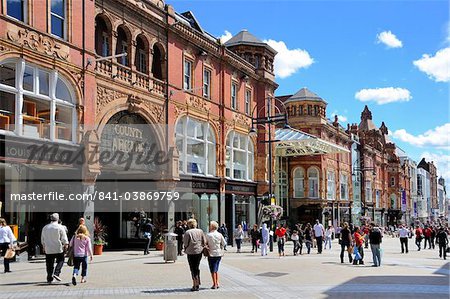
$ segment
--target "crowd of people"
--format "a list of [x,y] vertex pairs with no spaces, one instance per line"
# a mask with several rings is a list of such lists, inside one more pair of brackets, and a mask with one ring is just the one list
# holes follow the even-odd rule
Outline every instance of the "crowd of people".
[[[217,222],[211,221],[207,233],[198,228],[195,218],[177,222],[174,232],[177,236],[179,257],[186,253],[192,280],[192,286],[191,291],[198,291],[201,285],[200,276],[200,264],[203,257],[207,257],[212,283],[211,289],[219,289],[219,266],[231,236],[237,253],[242,253],[242,243],[248,240],[251,244],[251,253],[258,253],[258,248],[262,256],[267,255],[268,247],[271,241],[277,244],[279,257],[285,256],[285,246],[287,242],[291,241],[293,245],[293,256],[302,255],[304,246],[307,254],[311,254],[311,248],[317,248],[317,254],[321,254],[324,250],[332,248],[332,240],[336,238],[340,247],[340,262],[344,263],[344,256],[348,255],[348,262],[354,265],[365,265],[365,249],[371,248],[373,267],[380,267],[382,263],[382,243],[384,235],[399,239],[399,246],[402,254],[407,254],[409,250],[409,240],[414,238],[418,251],[426,249],[434,249],[437,244],[439,248],[439,257],[446,259],[449,241],[448,237],[449,231],[448,227],[434,223],[430,223],[408,227],[401,225],[397,227],[384,228],[378,227],[374,222],[366,223],[360,227],[345,222],[335,230],[333,226],[324,227],[317,219],[313,226],[309,223],[302,225],[298,223],[292,227],[279,223],[273,230],[264,222],[261,227],[255,223],[248,232],[246,225],[238,224],[234,231],[229,234],[225,222],[220,227]],[[83,218],[79,219],[78,227],[69,241],[68,237],[69,231],[62,223],[59,214],[55,213],[50,216],[50,223],[43,228],[41,234],[41,242],[45,254],[47,277],[47,282],[61,281],[60,274],[65,261],[65,257],[69,256],[68,265],[73,266],[72,277],[72,284],[77,286],[77,277],[81,271],[81,283],[87,283],[88,258],[91,262],[93,255],[91,238]],[[13,232],[4,219],[0,217],[0,250],[4,263],[4,269],[5,273],[11,272],[7,252],[14,249],[15,238]],[[147,241],[144,248],[144,255],[148,254],[154,228],[150,218],[146,218],[145,222],[140,226]],[[422,249],[422,240],[425,241]]]

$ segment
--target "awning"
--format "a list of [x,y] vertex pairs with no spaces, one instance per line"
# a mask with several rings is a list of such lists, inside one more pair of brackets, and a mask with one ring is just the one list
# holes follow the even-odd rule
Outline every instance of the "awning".
[[276,144],[275,155],[285,157],[290,156],[313,155],[344,153],[349,153],[349,150],[341,146],[329,142],[312,135],[308,134],[296,129],[289,128],[287,129],[276,129],[275,136]]

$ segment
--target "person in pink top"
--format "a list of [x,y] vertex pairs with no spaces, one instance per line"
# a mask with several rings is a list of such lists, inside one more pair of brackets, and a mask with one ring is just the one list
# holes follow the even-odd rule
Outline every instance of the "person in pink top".
[[81,277],[82,275],[81,283],[85,283],[87,274],[87,258],[89,257],[91,262],[93,257],[91,246],[91,240],[89,236],[89,233],[85,225],[80,225],[77,230],[75,235],[72,238],[70,242],[70,246],[73,247],[74,259],[74,267],[73,271],[72,284],[75,285],[77,284],[76,277],[79,273],[80,265],[82,266],[82,270]]

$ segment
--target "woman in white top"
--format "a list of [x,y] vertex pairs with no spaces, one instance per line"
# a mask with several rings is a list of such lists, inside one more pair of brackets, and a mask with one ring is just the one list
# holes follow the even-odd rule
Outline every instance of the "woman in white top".
[[244,238],[244,232],[242,228],[242,225],[239,224],[237,227],[237,228],[234,233],[234,236],[237,248],[237,253],[240,253],[241,251],[241,245]]
[[332,226],[328,226],[328,228],[325,233],[325,240],[324,249],[326,249],[327,245],[328,243],[329,245],[329,249],[331,249],[332,240],[333,230]]
[[225,244],[225,240],[222,234],[217,231],[218,227],[218,223],[214,221],[210,221],[210,231],[206,237],[208,250],[209,250],[208,262],[213,282],[211,289],[215,289],[219,288],[218,277],[218,271],[220,262],[223,255],[223,251]]
[[[9,248],[12,248],[13,242],[17,241],[11,229],[3,218],[0,218],[0,248],[1,256],[5,256],[6,252]],[[10,259],[8,259],[4,258],[4,272],[6,273],[11,272],[9,267]]]

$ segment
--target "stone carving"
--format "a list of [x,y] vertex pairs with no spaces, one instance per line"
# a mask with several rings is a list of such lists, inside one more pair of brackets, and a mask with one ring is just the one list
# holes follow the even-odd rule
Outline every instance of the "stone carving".
[[117,99],[127,97],[127,95],[107,88],[106,87],[98,86],[97,89],[97,99],[96,103],[97,105],[96,109],[97,113],[101,110],[101,108],[105,106],[109,103]]
[[141,99],[135,95],[130,94],[128,97],[127,101],[128,105],[128,111],[131,113],[136,113],[139,111],[139,107],[142,102],[142,99]]
[[185,113],[186,112],[186,108],[183,104],[183,106],[179,104],[175,104],[174,107],[175,105],[175,111],[174,109],[175,115],[175,119],[177,119],[180,115]]
[[158,122],[164,119],[163,113],[164,109],[163,106],[156,104],[152,102],[145,102],[145,106],[146,106],[149,112],[153,118],[155,120]]
[[17,32],[9,31],[7,33],[8,38],[12,41],[30,49],[36,51],[64,60],[68,61],[69,57],[69,53],[63,49],[63,46],[56,42],[54,39],[39,33],[25,29],[21,29]]
[[6,52],[10,50],[11,49],[9,49],[5,46],[4,45],[0,45],[0,52]]
[[243,127],[249,127],[251,126],[251,122],[250,118],[240,113],[234,113],[233,116],[233,118],[235,125]]
[[208,112],[210,111],[210,107],[208,102],[199,97],[190,95],[187,101],[188,106],[199,110],[203,112]]

